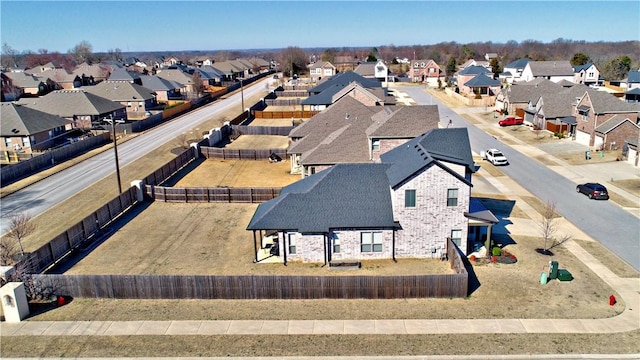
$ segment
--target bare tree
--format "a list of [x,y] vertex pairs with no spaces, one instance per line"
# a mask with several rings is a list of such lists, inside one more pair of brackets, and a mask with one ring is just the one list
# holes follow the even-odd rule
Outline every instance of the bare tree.
[[92,45],[88,41],[84,40],[79,43],[73,48],[68,51],[71,55],[72,54],[77,64],[80,64],[86,62],[91,62],[93,56],[92,49]]
[[26,213],[15,213],[10,216],[9,221],[9,230],[6,236],[12,239],[18,243],[21,256],[24,256],[24,250],[22,242],[23,239],[28,236],[35,231],[36,227],[31,221],[31,216]]
[[543,250],[542,248],[544,254],[548,254],[550,246],[548,246],[550,241],[551,243],[555,242],[555,237],[558,231],[557,222],[556,204],[552,201],[548,201],[545,206],[542,213],[542,219],[538,223],[540,234],[544,241]]
[[14,264],[14,259],[18,252],[18,247],[16,241],[6,236],[0,238],[0,265],[4,266]]

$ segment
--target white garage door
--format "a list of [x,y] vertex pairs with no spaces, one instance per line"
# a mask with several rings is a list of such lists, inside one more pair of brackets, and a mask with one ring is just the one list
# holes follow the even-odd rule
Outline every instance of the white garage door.
[[576,142],[580,144],[588,146],[589,145],[590,135],[589,133],[583,132],[578,130],[577,132],[576,130]]
[[637,162],[638,158],[638,153],[636,150],[630,149],[628,151],[627,161],[633,165],[636,166],[640,166],[640,163]]
[[594,143],[594,148],[597,149],[601,149],[604,142],[604,138],[599,136],[595,136]]

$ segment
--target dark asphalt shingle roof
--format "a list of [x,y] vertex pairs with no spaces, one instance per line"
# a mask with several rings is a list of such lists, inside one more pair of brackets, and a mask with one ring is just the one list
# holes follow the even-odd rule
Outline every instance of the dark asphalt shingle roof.
[[124,106],[106,98],[101,97],[83,90],[57,90],[38,98],[21,100],[20,102],[31,108],[66,118],[70,118],[76,115],[101,115],[114,112],[125,108]]
[[62,118],[58,116],[47,113],[24,106],[13,103],[2,103],[0,117],[0,136],[5,137],[9,137],[26,136],[35,134],[53,129],[57,127],[61,127],[71,123],[71,121]]
[[516,60],[504,66],[505,69],[510,68],[520,69],[524,69],[529,61],[531,61],[530,59],[526,58],[522,58],[517,60]]
[[347,72],[342,72],[328,78],[324,81],[318,85],[308,90],[310,94],[316,94],[320,93],[326,89],[337,85],[343,87],[353,82],[359,83],[362,86],[366,88],[378,88],[382,86],[379,80],[370,78],[366,78],[358,74],[353,71],[345,71]]
[[[434,129],[416,138],[381,155],[381,159],[382,163],[388,163],[392,165],[387,172],[391,187],[395,187],[403,181],[427,166],[437,165],[442,166],[441,162],[448,162],[463,166],[472,173],[475,167],[470,146],[467,129],[465,128],[447,128],[445,129]],[[469,182],[462,177],[462,181]],[[454,175],[460,177],[459,173]]]
[[92,86],[86,86],[82,88],[88,92],[110,100],[119,102],[128,101],[137,101],[153,99],[156,94],[154,91],[138,84],[127,81],[115,81],[107,80]]
[[470,80],[463,84],[464,85],[470,87],[482,87],[501,86],[501,81],[490,78],[483,73],[477,75]]
[[385,174],[388,164],[368,164],[340,164],[301,180],[284,188],[278,197],[259,205],[247,228],[249,230],[269,229],[278,230],[292,230],[304,233],[325,233],[334,228],[397,228],[393,215],[393,209],[389,187]]
[[492,72],[486,68],[482,66],[473,65],[475,66],[470,66],[459,71],[458,74],[461,75],[469,75],[486,74]]
[[640,70],[630,70],[627,77],[628,83],[640,83]]

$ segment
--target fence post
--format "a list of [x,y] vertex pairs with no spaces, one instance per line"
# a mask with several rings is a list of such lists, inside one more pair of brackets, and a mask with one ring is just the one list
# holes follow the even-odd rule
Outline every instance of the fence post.
[[185,203],[188,203],[188,188],[184,188]]
[[144,201],[144,182],[141,180],[135,180],[131,182],[131,186],[136,188],[136,199],[139,203]]
[[231,189],[229,188],[227,188],[228,192],[227,190],[228,194],[228,202],[231,203]]

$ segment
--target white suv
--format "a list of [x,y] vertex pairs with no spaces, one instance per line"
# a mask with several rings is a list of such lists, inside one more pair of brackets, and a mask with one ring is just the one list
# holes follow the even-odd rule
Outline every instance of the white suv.
[[500,150],[496,149],[489,149],[481,152],[481,158],[490,162],[494,165],[508,165],[509,163],[507,159],[503,153]]

